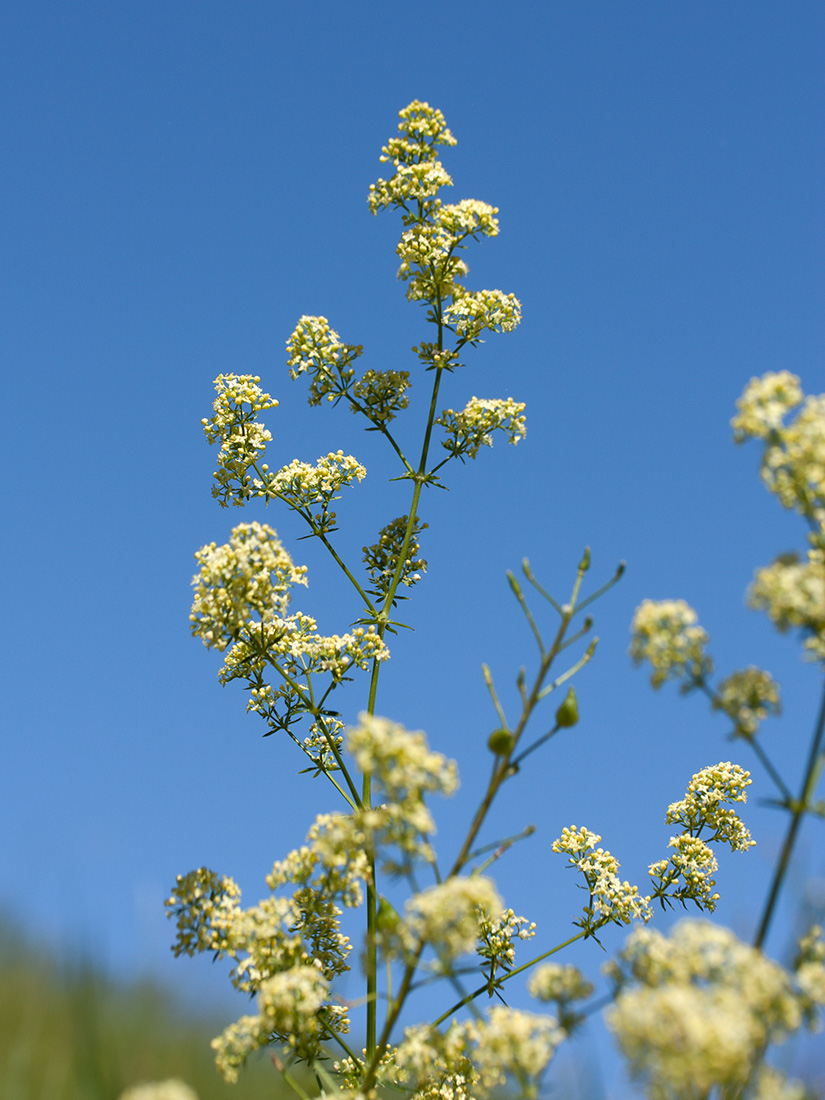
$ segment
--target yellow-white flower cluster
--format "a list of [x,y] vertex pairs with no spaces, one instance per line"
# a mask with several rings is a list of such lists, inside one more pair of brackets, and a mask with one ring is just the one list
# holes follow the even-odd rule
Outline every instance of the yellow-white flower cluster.
[[296,584],[307,585],[306,566],[295,566],[273,528],[254,522],[234,527],[229,542],[219,547],[214,543],[205,546],[194,555],[201,567],[191,583],[196,590],[190,616],[192,633],[201,638],[206,646],[222,650],[240,635],[243,628],[257,615],[259,622],[266,623],[285,614],[290,598],[290,588]]
[[[340,450],[320,457],[315,465],[296,460],[273,474],[265,464],[261,467],[262,478],[252,479],[255,492],[267,501],[274,498],[281,499],[292,508],[313,519],[313,534],[325,533],[335,529],[336,513],[329,510],[332,501],[337,499],[342,488],[364,479],[367,470],[352,456],[347,456]],[[312,509],[317,507],[321,509],[312,517]]]
[[800,627],[805,637],[803,646],[810,659],[825,661],[825,552],[817,548],[808,551],[806,560],[800,561],[793,555],[783,555],[771,565],[757,571],[748,593],[748,600],[751,606],[765,611],[781,632]]
[[526,434],[526,419],[522,414],[526,405],[510,399],[480,399],[474,396],[460,412],[447,408],[435,422],[444,427],[448,438],[441,443],[453,457],[459,457],[462,461],[465,455],[473,459],[477,456],[480,446],[493,446],[492,432],[502,430],[508,436],[508,443],[517,444]]
[[[389,650],[374,628],[357,627],[342,635],[322,635],[317,632],[317,621],[311,616],[299,612],[284,618],[252,624],[243,630],[225,659],[219,674],[219,681],[225,684],[235,679],[245,679],[254,684],[246,710],[272,717],[272,709],[279,699],[296,699],[296,691],[301,702],[310,694],[300,686],[315,673],[328,673],[337,685],[353,668],[366,669],[374,662],[389,659]],[[263,676],[268,666],[275,668],[282,680],[277,687],[263,683]]]
[[431,946],[437,954],[434,969],[443,970],[455,959],[474,950],[480,935],[480,921],[502,911],[502,904],[494,883],[488,878],[481,876],[456,876],[412,896],[406,903],[403,921],[387,931],[382,940],[382,948],[388,957],[411,954],[425,945]]
[[609,852],[597,846],[602,837],[582,827],[564,827],[561,836],[552,843],[552,852],[568,854],[568,864],[581,872],[584,876],[589,896],[582,918],[574,923],[590,935],[607,923],[627,924],[636,919],[646,922],[651,918],[650,898],[639,895],[638,887],[618,878],[619,861]]
[[[649,874],[656,884],[653,896],[659,899],[663,907],[673,901],[692,901],[701,909],[712,913],[719,898],[714,877],[719,865],[708,843],[726,843],[735,851],[746,851],[756,843],[736,812],[726,804],[746,802],[746,788],[751,782],[750,773],[728,761],[704,769],[693,776],[684,799],[669,806],[666,817],[667,823],[680,825],[685,831],[668,842],[673,851],[669,858],[654,862],[649,869]],[[708,829],[711,834],[704,840],[699,834]]]
[[669,679],[682,680],[682,691],[696,686],[712,671],[712,661],[704,651],[709,638],[704,629],[697,625],[697,613],[683,600],[654,601],[647,599],[636,610],[631,627],[632,637],[630,654],[635,664],[648,661],[652,667],[651,682],[655,689]]
[[376,371],[369,369],[352,387],[352,396],[356,399],[350,407],[354,414],[364,409],[369,419],[378,424],[388,424],[398,412],[408,407],[408,398],[405,392],[411,385],[408,371]]
[[783,420],[787,412],[801,404],[803,397],[799,377],[787,371],[765,373],[761,378],[752,378],[737,403],[738,412],[731,422],[736,442],[742,442],[749,438],[767,438],[783,426]]
[[578,1000],[583,1000],[592,995],[594,987],[574,965],[545,963],[535,969],[528,983],[528,992],[535,998],[544,1002],[554,1001],[565,1004]]
[[443,113],[438,108],[432,108],[425,102],[415,100],[399,112],[398,130],[403,136],[399,138],[391,138],[386,146],[382,147],[381,162],[391,161],[396,165],[404,163],[415,163],[422,158],[424,148],[437,145],[454,146],[457,142],[447,127]]
[[752,782],[749,772],[737,765],[729,762],[722,762],[698,772],[691,780],[684,799],[669,806],[666,819],[669,824],[678,824],[693,835],[703,828],[712,832],[708,840],[729,845],[732,851],[746,851],[755,844],[748,829],[744,825],[734,810],[729,808],[728,803],[744,803],[747,799],[746,789]]
[[257,419],[259,412],[277,407],[278,402],[259,388],[259,376],[229,374],[219,376],[215,381],[217,396],[213,405],[214,413],[212,419],[202,419],[205,434],[210,445],[219,442],[218,468],[214,473],[213,495],[224,508],[231,503],[237,506],[242,506],[251,494],[251,480],[248,470],[261,456],[273,435]]
[[[377,814],[373,827],[380,830],[383,844],[395,846],[406,859],[432,859],[432,852],[425,838],[435,833],[435,825],[431,814],[424,801],[425,793],[453,794],[459,785],[457,766],[441,754],[430,750],[424,734],[419,731],[409,731],[399,724],[377,716],[360,713],[358,726],[348,731],[346,745],[361,773],[371,776],[377,789],[386,799],[384,805],[370,813]],[[395,865],[386,851],[383,865],[390,871],[399,871],[404,864]]]
[[402,804],[409,799],[419,799],[424,792],[439,792],[450,796],[458,787],[457,765],[440,753],[429,750],[424,732],[406,730],[403,726],[384,718],[362,712],[359,716],[359,724],[348,732],[347,749],[352,754],[361,773],[372,775],[390,801]]
[[119,1100],[198,1100],[196,1093],[185,1083],[181,1079],[171,1078],[161,1082],[140,1084],[129,1088],[121,1094]]
[[410,516],[404,515],[393,520],[380,531],[378,543],[363,547],[363,557],[373,594],[380,598],[385,596],[389,591],[401,560],[399,583],[410,588],[421,579],[421,573],[426,572],[428,562],[419,556],[420,548],[418,534],[429,526],[415,519],[405,551],[404,546]]
[[[822,528],[825,523],[825,395],[804,397],[799,378],[786,370],[752,379],[737,403],[740,412],[732,421],[736,442],[742,442],[749,438],[763,439],[765,446],[762,461],[762,476],[770,490],[776,494],[785,507],[795,509]],[[803,405],[792,422],[786,425],[783,419],[790,410]]]
[[325,396],[331,402],[343,394],[351,383],[355,372],[351,365],[363,352],[362,345],[347,345],[342,342],[325,317],[303,315],[286,344],[287,358],[291,378],[295,380],[304,372],[311,376],[309,405],[318,405]]
[[390,139],[382,149],[381,162],[392,162],[397,173],[388,181],[381,179],[371,186],[368,201],[372,212],[392,206],[406,207],[407,203],[422,203],[434,197],[442,186],[451,185],[452,181],[437,158],[437,145],[451,146],[456,144],[456,140],[446,126],[443,113],[416,99],[399,113],[400,122],[398,128],[403,137]]
[[[483,1100],[510,1079],[517,1083],[524,1095],[534,1096],[541,1076],[566,1035],[554,1017],[538,1015],[501,1006],[493,1006],[486,1019],[453,1023],[445,1034],[428,1025],[408,1028],[400,1045],[387,1053],[379,1080],[411,1090],[418,1100]],[[346,1086],[358,1088],[357,1068],[350,1065]]]
[[499,968],[510,969],[515,959],[515,940],[524,940],[532,938],[535,934],[536,925],[522,916],[517,916],[512,909],[506,909],[496,916],[480,913],[479,918],[479,930],[476,951],[480,958],[486,960],[485,971],[492,981]]
[[759,951],[739,941],[730,930],[703,922],[683,921],[667,937],[649,928],[634,931],[617,961],[606,968],[618,986],[618,996],[606,1017],[634,1075],[646,1085],[649,1096],[682,1100],[709,1095],[716,1089],[738,1095],[747,1084],[755,1084],[753,1096],[791,1095],[769,1089],[779,1082],[756,1082],[756,1071],[766,1044],[783,1041],[806,1021],[806,1003],[791,975]]
[[452,326],[458,336],[471,343],[478,341],[483,331],[512,332],[521,321],[521,302],[511,293],[505,293],[499,290],[483,290],[478,292],[467,292],[453,299],[452,303],[444,309],[445,321]]
[[650,865],[649,876],[658,883],[654,897],[674,899],[683,903],[691,899],[700,908],[713,913],[720,896],[715,890],[716,882],[713,876],[718,868],[718,863],[709,846],[701,839],[686,833],[670,839],[668,847],[675,849],[670,858],[657,861]]
[[749,738],[755,734],[761,722],[771,714],[775,715],[780,712],[780,701],[779,686],[769,673],[753,665],[743,670],[735,672],[721,683],[715,694],[713,707],[729,715],[734,723],[734,735]]

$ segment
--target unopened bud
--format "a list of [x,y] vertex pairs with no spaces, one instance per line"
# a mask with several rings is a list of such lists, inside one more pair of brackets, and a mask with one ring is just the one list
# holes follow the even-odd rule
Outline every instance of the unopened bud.
[[496,755],[501,756],[505,756],[511,751],[514,742],[512,734],[508,730],[502,729],[497,729],[491,733],[488,739],[488,748]]
[[556,712],[556,724],[558,728],[572,727],[577,724],[579,718],[577,700],[575,689],[571,686],[568,691],[566,696]]

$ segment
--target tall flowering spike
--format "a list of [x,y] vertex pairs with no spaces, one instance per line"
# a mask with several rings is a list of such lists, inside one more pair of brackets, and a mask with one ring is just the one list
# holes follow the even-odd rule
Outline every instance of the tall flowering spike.
[[651,683],[655,689],[669,679],[682,680],[682,690],[689,690],[694,687],[712,671],[712,660],[704,653],[709,637],[702,627],[697,625],[697,613],[683,600],[652,601],[646,599],[636,611],[631,627],[632,637],[630,654],[636,665],[646,661],[652,666]]
[[192,580],[195,596],[190,615],[192,634],[200,637],[206,646],[223,650],[236,639],[244,626],[255,616],[263,623],[284,615],[288,606],[290,588],[296,584],[307,584],[306,567],[294,565],[290,556],[271,527],[254,522],[240,525],[233,529],[230,542],[219,547],[214,543],[205,546],[194,555],[201,567]]
[[270,432],[257,419],[259,412],[277,407],[278,402],[259,388],[259,376],[219,375],[215,382],[217,396],[213,405],[214,415],[202,422],[209,445],[219,442],[218,468],[214,474],[213,495],[224,508],[230,503],[240,507],[253,494],[252,477],[248,472],[251,466],[259,460],[272,437]]
[[382,149],[380,160],[394,164],[397,173],[388,181],[380,179],[370,187],[369,204],[374,215],[381,209],[396,206],[406,209],[406,204],[421,202],[428,210],[437,209],[438,203],[433,201],[439,189],[453,183],[437,159],[437,145],[456,145],[456,140],[447,128],[442,113],[428,104],[415,100],[399,113],[401,137],[390,139]]

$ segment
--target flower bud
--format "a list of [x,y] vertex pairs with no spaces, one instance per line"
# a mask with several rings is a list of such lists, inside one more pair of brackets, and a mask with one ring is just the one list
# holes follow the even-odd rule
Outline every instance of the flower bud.
[[556,726],[559,728],[571,727],[577,724],[579,718],[577,700],[575,689],[571,686],[568,691],[566,696],[556,712]]
[[496,755],[501,756],[505,756],[511,751],[514,742],[512,734],[508,730],[502,729],[497,729],[491,733],[488,739],[488,748]]

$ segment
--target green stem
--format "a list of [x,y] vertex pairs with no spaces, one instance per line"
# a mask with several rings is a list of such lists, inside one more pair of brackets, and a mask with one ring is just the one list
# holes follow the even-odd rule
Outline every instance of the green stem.
[[809,801],[813,794],[820,767],[820,758],[823,751],[823,737],[825,733],[825,692],[823,698],[814,731],[799,799],[792,806],[792,816],[775,871],[771,887],[754,943],[755,948],[761,948],[766,938],[781,887],[788,869],[797,834],[804,814],[809,808]]
[[[582,938],[586,932],[581,932],[532,960],[515,969],[509,971],[495,980],[493,987],[497,988],[506,981]],[[435,1020],[433,1026],[438,1026],[467,1004],[490,989],[490,982],[486,983],[459,1001]]]

